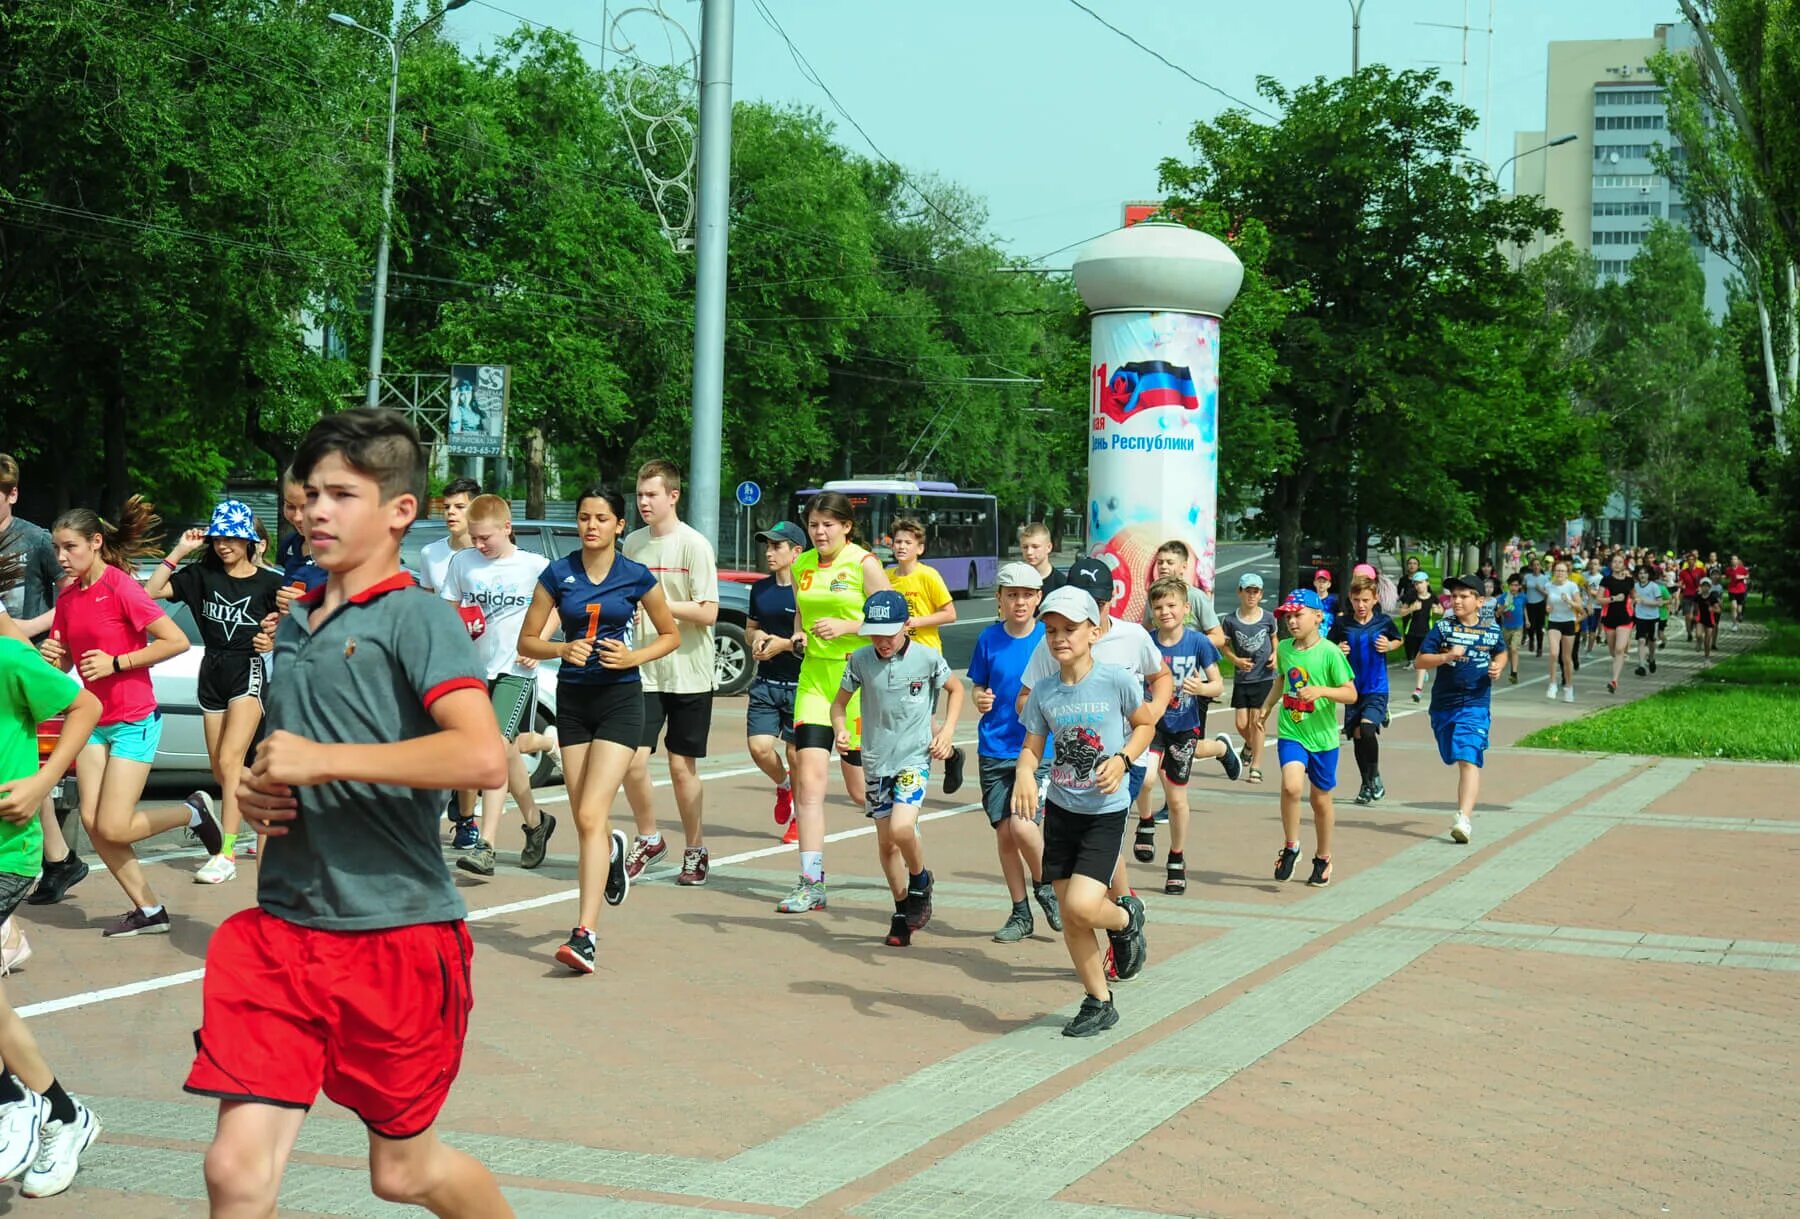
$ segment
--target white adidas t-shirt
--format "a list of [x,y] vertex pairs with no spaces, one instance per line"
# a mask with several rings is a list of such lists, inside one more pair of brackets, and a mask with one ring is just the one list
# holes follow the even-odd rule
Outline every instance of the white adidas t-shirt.
[[484,634],[474,642],[489,678],[509,674],[529,676],[533,669],[518,663],[518,639],[540,575],[549,562],[542,556],[517,548],[506,558],[489,559],[474,547],[455,552],[448,565],[439,594],[459,606],[479,605],[488,622]]

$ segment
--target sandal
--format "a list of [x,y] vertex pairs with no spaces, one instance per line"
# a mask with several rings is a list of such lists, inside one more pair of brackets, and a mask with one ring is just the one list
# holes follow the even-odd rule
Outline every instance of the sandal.
[[1246,770],[1245,781],[1252,784],[1260,784],[1262,781],[1262,772],[1258,769],[1253,767]]
[[1140,820],[1135,836],[1133,850],[1134,858],[1140,862],[1153,862],[1155,851],[1155,832],[1153,820]]
[[1185,860],[1176,858],[1168,861],[1164,893],[1168,894],[1177,895],[1185,893],[1186,886],[1185,865]]

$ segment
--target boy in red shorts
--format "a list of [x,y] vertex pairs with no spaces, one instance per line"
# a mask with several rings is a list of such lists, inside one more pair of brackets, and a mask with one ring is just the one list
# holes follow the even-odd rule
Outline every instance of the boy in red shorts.
[[437,827],[445,790],[493,788],[506,782],[505,749],[490,708],[481,663],[453,606],[421,589],[399,568],[399,542],[424,499],[427,469],[415,431],[397,411],[358,408],[325,417],[305,438],[293,466],[306,491],[305,527],[315,560],[329,576],[280,621],[274,645],[277,669],[288,676],[270,691],[267,734],[239,786],[244,815],[270,840],[259,866],[258,905],[228,918],[209,942],[202,1019],[186,1090],[222,1101],[204,1171],[214,1216],[273,1216],[284,1166],[318,1090],[358,1114],[369,1129],[371,1187],[378,1197],[457,1217],[511,1216],[492,1174],[476,1160],[441,1143],[432,1128],[458,1070],[472,1003],[466,911],[440,854]]

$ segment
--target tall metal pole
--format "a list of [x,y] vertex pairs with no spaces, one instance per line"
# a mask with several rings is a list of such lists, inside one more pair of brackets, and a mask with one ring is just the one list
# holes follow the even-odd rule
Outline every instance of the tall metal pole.
[[1352,14],[1352,76],[1356,75],[1360,69],[1360,14],[1362,6],[1365,0],[1348,0]]
[[720,499],[722,407],[730,177],[734,17],[733,0],[702,0],[702,24],[695,328],[691,408],[692,422],[688,479],[688,523],[717,549]]
[[390,232],[395,178],[395,146],[398,82],[400,70],[399,50],[394,40],[379,34],[388,47],[392,62],[386,143],[386,157],[382,203],[382,218],[373,291],[370,351],[365,404],[374,408],[379,402],[389,271]]

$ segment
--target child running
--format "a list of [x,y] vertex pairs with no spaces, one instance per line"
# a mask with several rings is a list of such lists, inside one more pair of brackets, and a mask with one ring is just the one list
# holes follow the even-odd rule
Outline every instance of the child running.
[[1721,616],[1721,595],[1710,576],[1705,576],[1698,582],[1694,618],[1696,641],[1703,651],[1703,657],[1709,660],[1716,645],[1716,638]]
[[[596,486],[585,489],[577,500],[576,524],[581,548],[549,564],[541,571],[515,645],[520,656],[540,660],[559,660],[556,725],[567,789],[578,836],[578,922],[555,958],[577,974],[595,972],[595,929],[602,900],[615,907],[626,899],[631,881],[625,866],[627,836],[607,825],[611,807],[641,740],[644,704],[639,667],[647,660],[675,652],[680,640],[666,599],[650,569],[620,553],[619,542],[624,532],[625,497],[617,490]],[[631,648],[632,627],[640,605],[658,631],[642,648]],[[546,639],[553,613],[560,623],[563,643]]]
[[1261,608],[1264,586],[1261,575],[1247,571],[1238,578],[1238,608],[1221,620],[1227,639],[1222,652],[1234,667],[1231,704],[1234,710],[1237,730],[1244,743],[1240,755],[1246,766],[1245,782],[1260,785],[1263,775],[1258,767],[1264,743],[1263,709],[1275,680],[1276,624],[1273,616]]
[[440,1216],[510,1216],[493,1176],[474,1158],[439,1141],[433,1126],[458,1071],[472,1007],[470,942],[462,900],[443,861],[437,831],[443,788],[489,788],[505,782],[505,758],[474,647],[452,609],[400,570],[400,541],[424,497],[426,462],[413,427],[395,410],[353,409],[326,416],[303,439],[293,465],[306,487],[308,536],[329,580],[279,623],[276,666],[290,676],[270,690],[269,728],[239,793],[246,817],[272,841],[259,862],[257,906],[231,916],[214,932],[207,949],[203,1021],[185,1090],[221,1101],[204,1173],[214,1215],[273,1215],[288,1157],[319,1091],[359,1115],[367,1128],[371,1189],[384,1200],[423,1207]]
[[44,658],[65,671],[74,669],[102,705],[101,717],[76,765],[83,827],[133,906],[102,933],[111,939],[170,932],[170,918],[136,860],[133,843],[183,826],[192,829],[210,857],[223,852],[223,832],[204,793],[191,793],[184,805],[151,811],[138,808],[161,738],[162,724],[149,669],[189,649],[187,638],[130,574],[132,564],[155,553],[148,536],[160,522],[148,502],[133,496],[115,528],[87,509],[69,510],[56,519],[51,530],[59,564],[69,581],[58,595],[49,639],[40,646]]
[[1379,764],[1379,734],[1390,721],[1387,653],[1403,646],[1400,631],[1389,616],[1377,610],[1378,592],[1375,582],[1360,576],[1351,582],[1348,598],[1350,613],[1333,621],[1328,636],[1349,661],[1357,696],[1344,715],[1342,734],[1351,740],[1362,784],[1354,803],[1367,806],[1386,797]]
[[[419,582],[427,591],[440,592],[453,555],[470,547],[467,523],[467,511],[474,498],[482,494],[481,484],[473,478],[459,477],[446,484],[441,496],[446,535],[425,545],[420,552]],[[457,791],[451,799],[455,810],[451,813],[453,849],[470,852],[479,846],[481,835],[476,816],[476,792]]]
[[1457,767],[1457,812],[1451,831],[1452,841],[1465,844],[1472,840],[1472,820],[1490,728],[1491,685],[1505,667],[1507,646],[1498,625],[1480,618],[1480,576],[1458,576],[1444,582],[1452,598],[1452,612],[1436,625],[1423,646],[1418,663],[1427,668],[1443,670],[1434,684],[1429,717],[1443,764]]
[[[1195,759],[1217,758],[1228,780],[1237,781],[1244,766],[1226,732],[1205,740],[1206,711],[1211,701],[1224,693],[1218,666],[1220,654],[1207,636],[1186,624],[1189,586],[1180,578],[1162,578],[1151,585],[1148,597],[1157,628],[1153,638],[1173,681],[1173,695],[1157,725],[1148,753],[1160,771],[1169,817],[1170,837],[1166,864],[1165,893],[1180,894],[1186,891],[1185,847],[1190,811],[1186,791]],[[1133,852],[1140,863],[1153,861],[1155,845],[1154,820],[1140,817]]]
[[1573,676],[1579,666],[1575,651],[1577,625],[1584,615],[1583,591],[1570,579],[1570,564],[1560,558],[1553,563],[1550,580],[1545,589],[1546,631],[1549,655],[1550,679],[1546,697],[1555,700],[1560,690],[1564,702],[1574,703]]
[[[941,655],[943,648],[938,628],[957,622],[955,603],[941,575],[922,561],[926,544],[926,528],[919,519],[902,517],[892,524],[892,543],[897,565],[886,570],[891,588],[906,598],[911,616],[907,629],[913,642],[925,644]],[[944,792],[950,794],[960,789],[963,781],[964,755],[957,747],[944,762]]]
[[1411,696],[1413,703],[1421,701],[1423,688],[1428,676],[1426,671],[1417,669],[1415,662],[1421,646],[1430,629],[1436,597],[1431,591],[1429,574],[1421,570],[1414,572],[1398,593],[1397,607],[1404,623],[1403,649],[1408,668],[1415,670],[1415,683]]
[[1108,888],[1119,860],[1131,797],[1125,785],[1127,774],[1152,739],[1161,708],[1143,702],[1144,686],[1139,675],[1095,659],[1092,651],[1104,613],[1082,588],[1064,587],[1044,598],[1041,610],[1046,645],[1059,669],[1053,678],[1039,682],[1029,693],[1023,718],[1027,734],[1015,769],[1011,810],[1015,820],[1028,821],[1038,816],[1037,770],[1042,757],[1052,758],[1044,808],[1045,874],[1055,888],[1063,916],[1065,944],[1085,993],[1078,1012],[1063,1027],[1065,1037],[1090,1037],[1116,1025],[1119,1020],[1095,931],[1106,932],[1120,979],[1129,979],[1140,973],[1146,961],[1145,908],[1135,895],[1109,896]]
[[771,574],[751,585],[746,626],[747,645],[757,663],[756,675],[749,688],[746,721],[747,746],[752,760],[775,784],[774,823],[786,827],[783,844],[798,842],[798,825],[793,816],[792,777],[796,763],[794,747],[794,707],[801,662],[794,639],[796,610],[791,568],[795,559],[807,546],[806,534],[795,522],[783,521],[755,536],[764,546],[766,566]]
[[[926,868],[917,823],[928,785],[930,759],[948,760],[963,701],[963,688],[938,651],[907,637],[910,611],[906,598],[896,590],[874,592],[865,602],[859,634],[872,640],[871,645],[851,653],[830,713],[839,750],[852,747],[846,712],[851,698],[861,692],[864,717],[862,748],[866,789],[866,815],[876,822],[880,863],[895,901],[895,910],[885,942],[889,947],[909,946],[913,933],[927,926],[932,914],[932,876]],[[933,709],[939,689],[948,690],[944,723],[933,732]]]
[[[1625,569],[1623,557],[1615,555],[1613,564],[1601,581],[1596,597],[1601,605],[1603,633],[1606,637],[1611,661],[1611,674],[1608,684],[1608,691],[1615,694],[1629,655],[1634,619],[1631,602],[1635,583]],[[1513,641],[1508,640],[1509,656]]]
[[1263,713],[1265,721],[1279,710],[1278,753],[1282,776],[1280,804],[1284,838],[1272,875],[1280,882],[1290,879],[1299,856],[1300,802],[1309,789],[1317,846],[1308,885],[1327,886],[1332,878],[1331,845],[1334,815],[1332,790],[1336,787],[1339,739],[1335,704],[1353,704],[1358,696],[1349,662],[1339,649],[1323,642],[1320,631],[1326,616],[1316,591],[1301,588],[1289,593],[1275,613],[1285,618],[1289,637],[1281,640],[1277,648],[1278,683],[1272,688]]
[[[536,723],[538,659],[520,654],[517,643],[540,577],[549,561],[514,544],[510,506],[495,495],[480,495],[470,502],[466,516],[470,547],[454,553],[438,593],[463,613],[465,622],[477,620],[482,624],[475,644],[485,670],[491,704],[507,751],[507,782],[481,792],[478,818],[486,833],[476,848],[457,859],[458,868],[485,877],[493,876],[498,825],[509,791],[520,809],[525,835],[519,866],[532,870],[542,864],[557,821],[537,807],[517,740]],[[549,632],[552,625],[547,616],[541,631]]]
[[[251,510],[239,500],[226,500],[217,506],[207,528],[188,530],[152,573],[144,590],[153,599],[177,601],[187,607],[198,627],[205,652],[195,687],[212,773],[221,790],[222,851],[205,862],[194,875],[195,883],[216,884],[236,878],[235,849],[242,821],[237,802],[238,778],[262,720],[267,680],[264,657],[254,649],[262,620],[275,610],[282,578],[278,572],[255,565],[250,554],[258,539]],[[196,550],[203,551],[198,562],[177,566]]]
[[1043,637],[1043,627],[1036,619],[1043,578],[1027,561],[1004,564],[997,573],[997,597],[1001,620],[986,627],[978,638],[966,673],[980,718],[978,729],[979,780],[984,810],[995,830],[1001,868],[1012,910],[993,940],[1013,944],[1034,935],[1035,925],[1027,894],[1027,881],[1052,930],[1063,929],[1055,890],[1043,877],[1043,839],[1040,819],[1022,820],[1011,816],[1014,773],[1026,734],[1016,706],[1022,674]]
[[1668,593],[1656,579],[1648,566],[1639,566],[1636,572],[1636,581],[1632,590],[1632,602],[1638,651],[1638,662],[1635,669],[1635,676],[1644,677],[1657,671],[1656,652],[1660,631],[1664,629]]
[[[102,709],[99,699],[65,674],[45,663],[25,640],[0,636],[0,923],[10,919],[42,871],[42,836],[38,809],[76,759],[98,723]],[[27,1197],[47,1197],[66,1191],[76,1174],[81,1156],[102,1130],[92,1111],[65,1091],[46,1061],[32,1032],[0,986],[0,1181],[22,1177],[21,1192]],[[50,754],[39,766],[37,725],[63,716],[59,739]]]
[[1502,595],[1496,609],[1495,620],[1502,630],[1509,670],[1509,685],[1518,685],[1518,663],[1526,622],[1526,604],[1522,573],[1515,571],[1507,579],[1506,591]]

